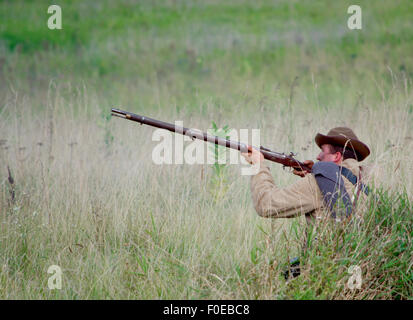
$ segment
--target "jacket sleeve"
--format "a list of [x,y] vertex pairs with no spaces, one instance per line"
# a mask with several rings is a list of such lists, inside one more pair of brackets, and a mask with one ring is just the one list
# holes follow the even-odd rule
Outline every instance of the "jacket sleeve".
[[252,198],[255,209],[259,215],[263,217],[280,218],[291,218],[314,211],[322,206],[322,196],[315,179],[311,174],[307,174],[304,178],[300,178],[297,182],[285,188],[279,188],[275,185],[274,180],[268,167],[261,165],[259,172],[255,175],[251,177],[251,188]]

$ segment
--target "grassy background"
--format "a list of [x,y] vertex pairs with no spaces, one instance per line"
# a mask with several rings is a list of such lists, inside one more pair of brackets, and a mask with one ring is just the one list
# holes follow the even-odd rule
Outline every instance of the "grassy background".
[[[113,298],[212,299],[353,298],[412,298],[412,208],[409,198],[413,191],[412,175],[413,73],[413,3],[409,1],[358,1],[363,10],[363,30],[350,31],[347,27],[349,1],[54,1],[62,7],[64,29],[51,31],[47,27],[49,1],[1,1],[0,6],[0,175],[1,188],[0,297],[5,298],[96,299]],[[312,140],[315,134],[340,125],[349,125],[373,152],[366,162],[375,172],[383,194],[381,204],[373,203],[365,211],[365,222],[346,232],[347,237],[338,237],[341,231],[328,232],[303,261],[303,276],[286,283],[280,275],[289,257],[296,256],[302,243],[303,219],[271,220],[258,217],[251,204],[248,177],[239,176],[239,167],[228,165],[218,177],[212,166],[155,166],[151,160],[153,130],[108,117],[112,105],[167,121],[183,120],[185,125],[207,130],[213,122],[235,128],[260,128],[262,145],[281,151],[299,151],[299,159],[314,159],[318,151]],[[363,289],[352,291],[346,288],[347,268],[355,263],[363,268]],[[47,288],[47,268],[54,263],[62,267],[64,288],[52,291]],[[284,187],[298,178],[271,164],[276,183]],[[8,166],[14,181],[10,183]]]

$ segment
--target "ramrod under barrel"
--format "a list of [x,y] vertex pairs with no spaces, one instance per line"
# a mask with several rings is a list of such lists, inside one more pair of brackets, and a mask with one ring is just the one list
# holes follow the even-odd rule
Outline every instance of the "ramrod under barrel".
[[[244,153],[248,152],[249,145],[236,141],[229,140],[224,138],[208,134],[199,130],[179,126],[144,116],[139,115],[126,111],[114,108],[112,108],[111,111],[112,116],[120,117],[126,119],[137,122],[143,125],[143,124],[188,136],[192,139],[196,139],[201,140],[233,149],[238,150]],[[288,167],[292,167],[296,169],[311,172],[311,169],[299,161],[294,158],[292,154],[288,155],[276,152],[260,146],[259,150],[263,155],[265,159],[282,164]]]

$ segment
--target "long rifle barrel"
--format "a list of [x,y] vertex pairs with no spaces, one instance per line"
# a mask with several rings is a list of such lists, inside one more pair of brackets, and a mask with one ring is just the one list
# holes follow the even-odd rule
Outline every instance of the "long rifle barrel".
[[[237,141],[228,140],[217,136],[210,135],[196,129],[192,129],[179,126],[169,123],[136,114],[118,109],[111,108],[112,116],[115,116],[151,126],[188,136],[193,139],[197,139],[240,151],[245,153],[248,152],[248,145]],[[292,167],[296,169],[311,172],[311,169],[302,163],[295,159],[294,159],[292,154],[288,155],[276,152],[260,146],[260,151],[264,156],[265,159],[282,164],[288,167]]]

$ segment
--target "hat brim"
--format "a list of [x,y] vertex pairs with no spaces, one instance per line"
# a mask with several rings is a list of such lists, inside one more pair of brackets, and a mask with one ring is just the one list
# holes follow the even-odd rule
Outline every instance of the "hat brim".
[[321,148],[322,144],[327,144],[336,145],[348,148],[355,151],[357,154],[358,161],[363,161],[370,153],[370,149],[362,142],[356,139],[348,138],[344,136],[329,136],[318,133],[315,138],[315,143]]

